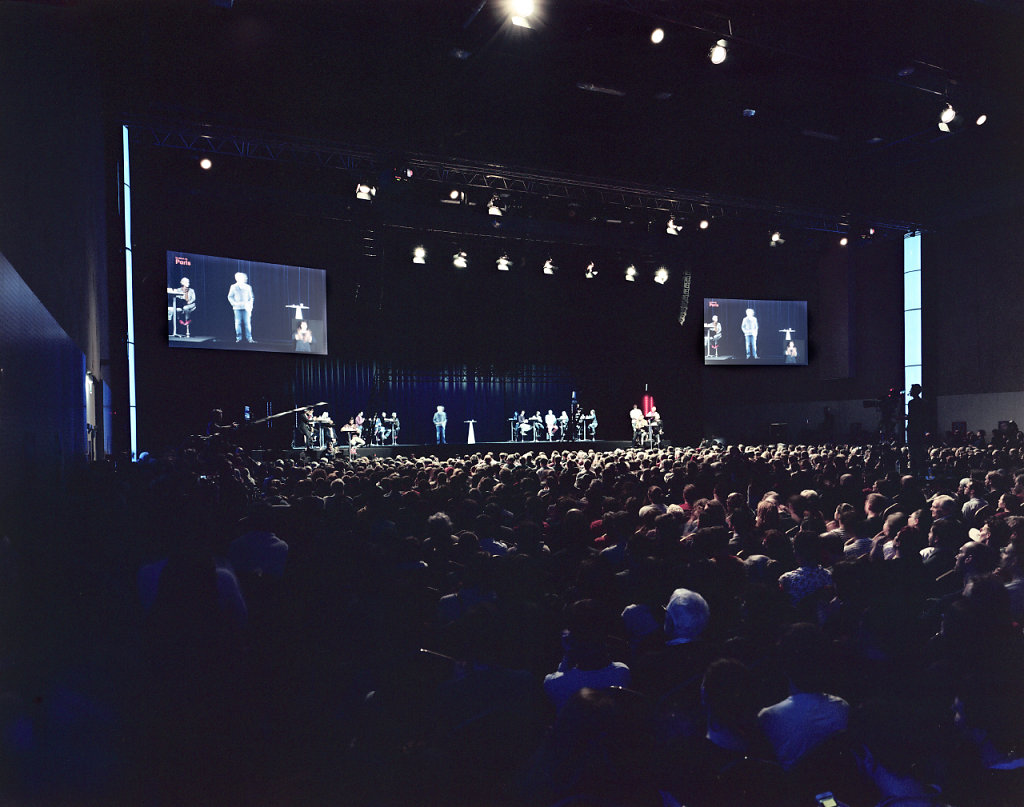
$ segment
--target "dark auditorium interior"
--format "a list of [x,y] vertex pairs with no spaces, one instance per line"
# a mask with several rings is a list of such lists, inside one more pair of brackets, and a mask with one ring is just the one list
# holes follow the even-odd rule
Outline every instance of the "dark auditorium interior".
[[[1010,303],[1024,297],[1024,2],[998,0],[10,0],[0,3],[0,461],[0,804],[34,805],[456,805],[620,807],[730,805],[1024,805],[1024,455],[1024,358]],[[309,436],[305,410],[334,420]]]

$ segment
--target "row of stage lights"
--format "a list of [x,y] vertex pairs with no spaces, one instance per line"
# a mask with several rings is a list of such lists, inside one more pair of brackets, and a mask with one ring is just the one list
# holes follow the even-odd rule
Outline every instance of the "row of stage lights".
[[[465,250],[460,250],[452,255],[451,259],[453,268],[462,270],[469,269],[469,257]],[[511,271],[514,267],[514,262],[507,253],[501,255],[495,262],[498,271]],[[412,254],[412,264],[425,265],[427,261],[427,249],[422,246],[416,246]],[[665,266],[659,266],[653,274],[653,282],[663,285],[669,280],[669,272]],[[550,256],[543,263],[541,270],[544,275],[552,276],[559,272],[559,268]],[[636,282],[641,274],[634,264],[629,264],[624,271],[625,281]],[[594,261],[590,261],[583,271],[585,279],[595,279],[599,273],[598,267]]]

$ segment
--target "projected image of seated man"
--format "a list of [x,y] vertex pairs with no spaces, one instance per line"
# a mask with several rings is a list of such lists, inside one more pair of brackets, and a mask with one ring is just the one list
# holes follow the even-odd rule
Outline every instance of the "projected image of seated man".
[[295,352],[312,353],[313,336],[306,321],[301,321],[294,334],[295,346]]
[[[191,336],[190,329],[193,314],[197,308],[196,301],[196,291],[190,287],[190,278],[182,277],[177,288],[167,288],[167,293],[174,295],[173,304],[169,310],[169,316],[172,321],[172,337],[181,338],[187,338]],[[180,332],[178,328],[179,324],[183,328]]]

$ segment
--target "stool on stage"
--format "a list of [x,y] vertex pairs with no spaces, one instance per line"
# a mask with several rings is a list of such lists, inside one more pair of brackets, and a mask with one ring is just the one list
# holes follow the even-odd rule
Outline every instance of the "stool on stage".
[[468,420],[463,422],[468,423],[468,431],[467,444],[476,444],[474,429],[475,420]]

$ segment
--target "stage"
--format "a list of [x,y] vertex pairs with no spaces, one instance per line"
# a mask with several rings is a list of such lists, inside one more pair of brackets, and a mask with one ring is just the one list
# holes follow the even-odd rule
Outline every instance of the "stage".
[[[473,454],[500,453],[543,453],[549,456],[552,452],[585,451],[603,452],[630,448],[632,444],[628,441],[589,440],[576,442],[542,441],[479,443],[447,443],[442,445],[426,444],[366,445],[353,449],[347,446],[340,446],[335,455],[339,459],[366,457],[380,457],[387,458],[402,457],[408,459],[434,456],[440,459],[465,456]],[[318,449],[310,450],[292,448],[284,452],[284,456],[296,458],[304,454],[308,457],[322,458],[327,452]]]

